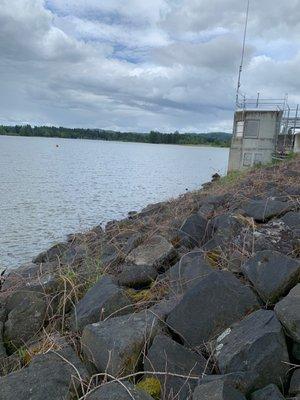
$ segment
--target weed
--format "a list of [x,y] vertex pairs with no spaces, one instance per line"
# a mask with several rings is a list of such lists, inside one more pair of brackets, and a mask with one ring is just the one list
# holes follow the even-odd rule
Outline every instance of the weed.
[[153,377],[149,377],[145,378],[138,383],[137,383],[136,387],[143,390],[156,400],[158,400],[160,399],[161,391],[161,386],[160,382],[157,378]]

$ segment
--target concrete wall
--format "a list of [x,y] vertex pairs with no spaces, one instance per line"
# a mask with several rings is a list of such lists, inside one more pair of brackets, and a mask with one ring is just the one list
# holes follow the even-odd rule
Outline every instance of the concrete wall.
[[298,133],[296,134],[295,135],[294,148],[294,152],[296,153],[300,153],[300,133]]
[[[229,162],[228,171],[247,169],[253,165],[260,162],[264,164],[270,162],[275,148],[276,139],[279,132],[282,113],[278,111],[247,110],[245,111],[236,111],[234,118],[233,137],[229,157]],[[253,121],[258,121],[258,136],[249,138],[245,137],[245,127],[248,120]],[[244,132],[242,137],[237,137],[237,122],[244,122]]]

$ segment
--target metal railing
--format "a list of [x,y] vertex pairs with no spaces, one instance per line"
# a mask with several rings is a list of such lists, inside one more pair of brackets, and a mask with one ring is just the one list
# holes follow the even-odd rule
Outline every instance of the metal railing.
[[277,111],[283,111],[286,109],[287,105],[287,96],[282,99],[276,99],[260,98],[260,94],[258,93],[256,98],[248,98],[245,96],[239,96],[237,99],[236,104],[236,108],[239,109],[245,110],[258,109],[264,109],[272,111],[272,110]]

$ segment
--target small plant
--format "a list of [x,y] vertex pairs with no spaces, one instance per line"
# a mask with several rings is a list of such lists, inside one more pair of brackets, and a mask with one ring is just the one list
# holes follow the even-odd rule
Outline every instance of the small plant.
[[218,180],[218,184],[222,186],[230,185],[238,183],[245,175],[247,173],[244,171],[233,171],[229,173],[226,176],[222,177]]
[[153,377],[146,377],[138,383],[137,383],[136,387],[143,390],[153,397],[153,399],[158,400],[160,399],[161,391],[161,386],[160,382],[157,378]]
[[130,299],[137,307],[142,306],[145,308],[145,303],[155,303],[163,298],[169,290],[169,286],[165,283],[161,281],[162,282],[152,282],[151,286],[147,289],[139,290],[129,289],[125,290],[127,295]]
[[135,303],[151,301],[152,297],[152,295],[149,289],[140,290],[128,289],[126,292],[126,293],[133,303]]
[[205,256],[206,259],[212,268],[218,268],[219,265],[221,260],[222,255],[220,251],[216,250],[211,250],[213,251],[208,251]]

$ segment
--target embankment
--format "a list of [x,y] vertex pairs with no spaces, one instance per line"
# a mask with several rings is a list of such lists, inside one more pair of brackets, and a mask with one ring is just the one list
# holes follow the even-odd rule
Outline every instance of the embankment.
[[67,240],[38,255],[32,262],[2,277],[0,312],[0,400],[28,399],[145,400],[150,399],[203,400],[284,399],[300,396],[300,377],[298,367],[300,356],[300,159],[296,158],[277,165],[258,168],[245,173],[237,173],[205,185],[203,189],[166,202],[147,206],[141,213],[130,212],[127,219],[109,222],[105,228],[97,227],[86,233],[70,235]]

